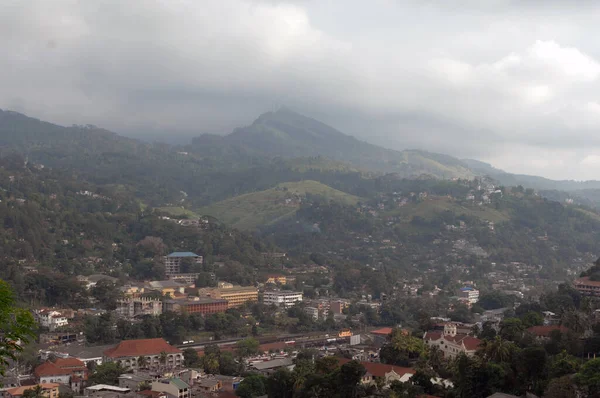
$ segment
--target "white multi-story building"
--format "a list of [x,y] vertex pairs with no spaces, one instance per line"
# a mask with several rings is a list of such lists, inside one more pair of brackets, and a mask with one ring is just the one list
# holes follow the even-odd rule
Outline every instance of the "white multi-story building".
[[117,301],[117,306],[116,311],[119,316],[127,318],[133,318],[137,316],[146,315],[159,316],[162,312],[163,303],[159,298],[145,297],[129,297]]
[[459,289],[459,297],[464,300],[468,301],[469,304],[473,304],[478,302],[480,293],[479,290],[476,289],[472,287],[467,286]]
[[287,308],[294,306],[297,302],[301,302],[303,299],[303,292],[281,291],[267,291],[264,293],[263,300],[264,304],[270,305],[273,304]]
[[464,333],[458,333],[458,328],[456,324],[452,323],[448,323],[444,327],[443,331],[426,332],[423,337],[424,343],[430,347],[438,347],[443,353],[445,358],[453,358],[462,353],[466,354],[468,356],[473,356],[481,344],[481,340]]
[[41,310],[35,310],[34,315],[36,320],[40,326],[47,328],[51,331],[54,331],[59,328],[68,325],[68,319],[59,312],[54,310],[43,309]]
[[305,313],[314,319],[315,321],[319,319],[319,309],[315,307],[305,307],[304,309]]
[[190,252],[174,252],[164,257],[165,270],[165,274],[170,278],[182,274],[189,274],[191,271],[182,272],[181,268],[182,262],[186,259],[190,259],[192,263],[199,264],[203,264],[203,257],[194,253]]

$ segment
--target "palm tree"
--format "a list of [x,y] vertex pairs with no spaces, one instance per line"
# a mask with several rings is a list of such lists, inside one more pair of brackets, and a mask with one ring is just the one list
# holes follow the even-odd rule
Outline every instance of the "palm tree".
[[482,345],[481,352],[486,359],[494,361],[500,363],[505,362],[509,360],[514,349],[514,343],[504,339],[500,336],[496,336],[493,341],[485,341]]
[[145,368],[148,364],[147,358],[145,356],[141,355],[142,356],[139,356],[137,360],[138,366],[140,368]]
[[159,362],[164,366],[166,363],[168,355],[167,354],[165,351],[162,351],[159,356]]
[[575,310],[565,311],[561,317],[561,325],[566,327],[579,334],[586,332],[589,328],[589,320],[587,316],[582,312]]

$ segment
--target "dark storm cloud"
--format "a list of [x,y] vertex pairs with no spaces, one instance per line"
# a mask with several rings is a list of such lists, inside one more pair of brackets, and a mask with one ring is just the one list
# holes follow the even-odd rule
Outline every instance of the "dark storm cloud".
[[187,136],[207,132],[225,133],[252,121],[258,114],[285,105],[318,118],[350,134],[383,145],[398,148],[418,148],[491,161],[500,168],[561,178],[600,178],[600,97],[600,45],[596,44],[600,11],[595,2],[523,1],[504,0],[476,1],[304,1],[246,0],[164,1],[12,1],[0,4],[0,43],[5,52],[0,61],[0,106],[59,123],[94,123],[123,133],[177,136]]

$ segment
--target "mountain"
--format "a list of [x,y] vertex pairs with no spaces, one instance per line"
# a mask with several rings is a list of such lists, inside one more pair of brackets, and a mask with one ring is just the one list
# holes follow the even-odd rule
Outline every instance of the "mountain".
[[316,181],[309,180],[297,182],[282,183],[273,188],[266,190],[242,195],[221,201],[200,209],[198,213],[214,217],[228,225],[241,229],[255,229],[261,226],[268,225],[283,218],[293,215],[298,209],[301,203],[306,200],[307,196],[319,197],[345,205],[355,205],[362,199],[360,198],[332,188]]
[[347,162],[359,169],[392,173],[396,173],[402,177],[415,177],[425,174],[436,178],[473,177],[472,173],[468,166],[459,160],[450,156],[415,150],[397,151],[376,146],[347,135],[317,120],[298,114],[286,108],[273,112],[268,112],[260,116],[249,126],[235,129],[232,133],[224,137],[219,137],[212,135],[204,135],[192,140],[191,150],[198,153],[234,154],[247,157],[258,156],[291,158],[304,157],[325,157],[336,161]]

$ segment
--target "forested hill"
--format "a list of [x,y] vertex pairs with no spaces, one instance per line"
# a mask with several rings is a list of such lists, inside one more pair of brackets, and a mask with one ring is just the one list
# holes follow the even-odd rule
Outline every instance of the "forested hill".
[[214,146],[221,153],[235,153],[247,156],[261,156],[290,158],[297,157],[313,157],[320,156],[349,163],[360,169],[391,173],[396,173],[403,177],[417,177],[421,175],[427,175],[439,178],[470,177],[474,175],[463,162],[450,156],[414,150],[397,151],[370,144],[343,133],[321,122],[294,112],[285,107],[275,112],[269,112],[260,116],[249,126],[236,129],[230,134],[224,137],[207,135],[196,138],[192,143],[190,150],[203,152]]
[[[13,155],[0,159],[0,278],[11,282],[21,299],[35,305],[69,304],[76,307],[89,305],[75,301],[86,297],[81,284],[75,280],[75,275],[103,274],[140,280],[165,278],[162,256],[171,251],[193,251],[206,257],[206,264],[196,272],[214,273],[235,283],[246,284],[256,282],[257,271],[269,272],[270,265],[263,256],[264,252],[282,250],[253,235],[231,229],[226,226],[210,223],[201,228],[181,226],[173,220],[162,220],[152,208],[141,206],[140,202],[126,191],[79,181],[67,173],[25,161],[23,157]],[[213,267],[214,261],[224,262],[223,266],[217,269]]]

